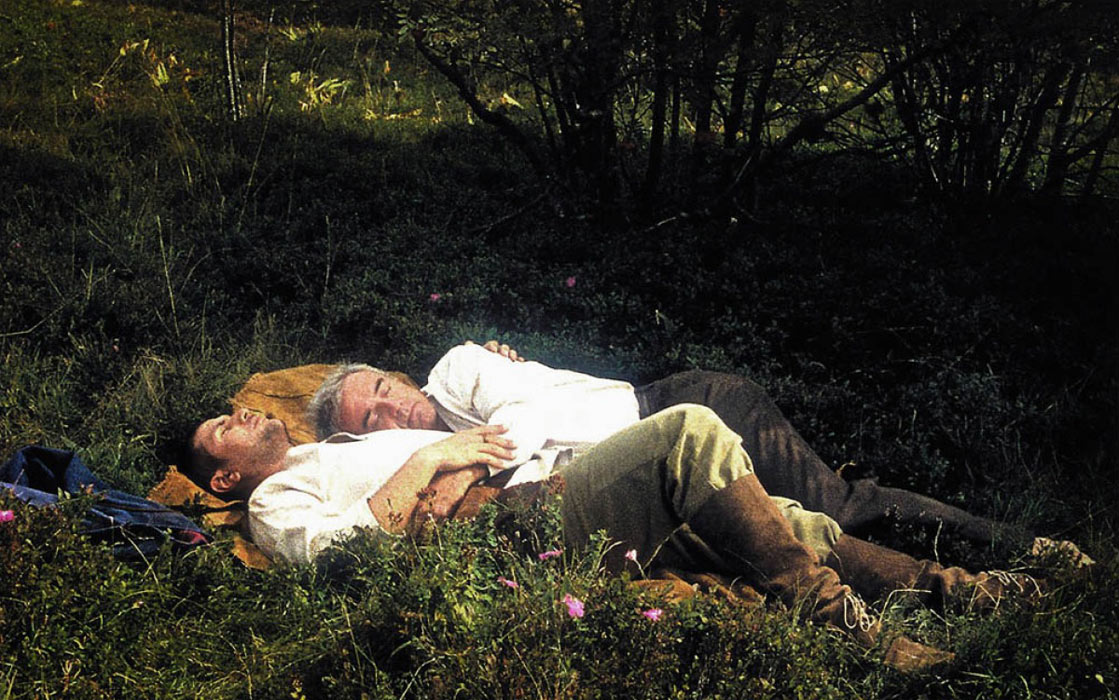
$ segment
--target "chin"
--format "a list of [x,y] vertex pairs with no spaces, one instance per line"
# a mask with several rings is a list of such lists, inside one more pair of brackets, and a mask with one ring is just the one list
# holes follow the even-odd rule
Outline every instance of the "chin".
[[271,418],[266,422],[264,430],[264,435],[268,438],[278,437],[282,436],[285,440],[290,437],[287,430],[286,425],[281,419]]

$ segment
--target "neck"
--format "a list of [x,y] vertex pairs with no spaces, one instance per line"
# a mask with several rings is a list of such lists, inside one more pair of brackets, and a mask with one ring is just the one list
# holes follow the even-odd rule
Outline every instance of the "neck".
[[429,395],[425,395],[432,408],[435,418],[435,425],[434,429],[447,432],[453,432],[453,431],[442,418],[439,412],[439,404]]
[[238,497],[246,501],[255,489],[266,479],[272,475],[284,469],[284,460],[287,450],[272,462],[259,464],[250,474],[243,474],[240,482],[238,485]]

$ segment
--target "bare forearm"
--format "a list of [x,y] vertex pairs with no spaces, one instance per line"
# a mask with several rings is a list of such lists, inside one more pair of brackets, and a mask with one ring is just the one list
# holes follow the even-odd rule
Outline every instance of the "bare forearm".
[[367,500],[370,510],[382,528],[391,533],[403,533],[411,519],[422,491],[428,487],[436,476],[444,473],[451,474],[452,483],[464,493],[466,488],[476,477],[469,482],[464,481],[476,473],[475,468],[484,470],[488,467],[499,467],[513,456],[513,443],[500,435],[507,430],[502,426],[485,425],[460,432],[418,450]]
[[428,489],[451,498],[460,499],[473,484],[488,475],[489,470],[482,466],[472,466],[453,471],[443,472],[436,475],[428,485]]
[[468,490],[478,481],[488,475],[488,469],[480,466],[473,466],[454,471],[439,473],[428,486],[428,497],[420,507],[426,509],[425,513],[438,521],[445,520],[451,516],[465,497]]
[[438,464],[416,453],[367,500],[373,515],[384,530],[396,534],[403,532],[412,515],[420,496],[420,492],[430,483],[437,474]]

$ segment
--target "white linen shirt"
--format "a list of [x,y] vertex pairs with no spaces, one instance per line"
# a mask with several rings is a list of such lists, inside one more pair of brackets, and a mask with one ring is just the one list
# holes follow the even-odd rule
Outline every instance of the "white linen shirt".
[[433,368],[423,389],[436,403],[437,414],[455,432],[484,424],[503,425],[510,429],[503,435],[515,444],[514,457],[505,467],[523,465],[511,483],[545,477],[563,456],[577,454],[639,420],[639,409],[633,386],[627,382],[600,378],[574,371],[554,369],[537,362],[514,362],[476,345],[461,345],[450,350]]
[[285,456],[283,469],[267,478],[254,490],[249,499],[249,527],[253,541],[269,556],[297,563],[310,561],[333,541],[351,535],[360,527],[381,530],[366,501],[398,470],[416,450],[448,436],[447,432],[423,430],[388,430],[357,436],[339,434],[328,441],[294,446]]

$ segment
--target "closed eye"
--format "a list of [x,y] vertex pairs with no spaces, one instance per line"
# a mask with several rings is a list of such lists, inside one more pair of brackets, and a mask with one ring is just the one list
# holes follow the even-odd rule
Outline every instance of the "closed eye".
[[367,410],[363,418],[362,424],[367,432],[371,427],[372,427],[370,421],[372,414],[372,410]]

